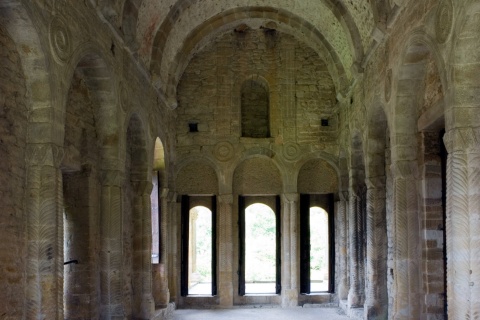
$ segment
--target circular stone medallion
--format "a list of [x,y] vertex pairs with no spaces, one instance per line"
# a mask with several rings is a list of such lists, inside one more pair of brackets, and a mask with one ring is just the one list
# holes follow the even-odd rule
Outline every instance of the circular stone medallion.
[[292,161],[297,159],[299,157],[300,153],[300,149],[299,145],[293,142],[288,142],[284,144],[283,153],[285,159]]
[[232,144],[228,142],[224,141],[226,142],[221,142],[217,143],[214,150],[214,154],[217,159],[224,162],[228,161],[232,159],[234,155],[234,148]]
[[51,49],[55,56],[57,61],[62,64],[66,62],[70,56],[72,49],[71,38],[69,30],[67,26],[63,20],[57,17],[52,20],[50,24],[49,34],[49,38]]
[[446,42],[451,32],[452,27],[453,23],[453,6],[451,0],[443,0],[439,5],[437,11],[435,27],[436,31],[436,35],[438,43],[442,44]]

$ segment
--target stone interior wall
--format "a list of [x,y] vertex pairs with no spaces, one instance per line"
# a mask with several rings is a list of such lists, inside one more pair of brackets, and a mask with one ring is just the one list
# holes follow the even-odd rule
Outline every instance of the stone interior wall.
[[[456,251],[448,252],[450,266],[449,281],[465,291],[465,297],[450,288],[451,318],[462,319],[478,315],[477,267],[474,244],[462,247],[464,232],[475,238],[478,179],[478,125],[476,71],[466,68],[477,64],[476,43],[478,24],[463,0],[389,1],[378,13],[348,0],[344,6],[362,15],[336,24],[328,35],[338,53],[338,63],[346,63],[342,79],[333,79],[320,55],[302,40],[281,31],[243,19],[242,23],[196,47],[196,52],[180,78],[176,96],[166,97],[165,66],[172,62],[176,47],[192,45],[173,24],[188,25],[173,9],[162,28],[174,34],[160,45],[165,54],[160,75],[148,68],[148,48],[141,46],[134,30],[139,24],[143,29],[139,32],[153,42],[154,19],[138,22],[136,14],[153,3],[125,2],[89,1],[79,3],[60,1],[5,1],[0,4],[0,145],[1,161],[0,274],[0,316],[7,319],[114,318],[130,317],[158,319],[169,316],[174,304],[228,306],[253,303],[298,304],[296,244],[298,193],[335,193],[336,200],[351,211],[353,218],[345,223],[347,230],[363,209],[349,204],[354,186],[366,184],[368,189],[386,195],[384,212],[367,203],[367,214],[386,215],[387,252],[386,273],[387,287],[388,305],[364,305],[364,318],[443,319],[444,285],[443,243],[445,230],[451,225],[448,242]],[[239,298],[236,293],[237,196],[241,194],[282,194],[282,218],[285,295],[271,298]],[[221,261],[220,296],[212,299],[180,300],[178,292],[179,204],[176,199],[183,194],[216,194],[219,199],[219,251],[229,261]],[[166,299],[155,308],[151,292],[152,273],[148,255],[150,173],[155,137],[162,137],[166,162],[162,200],[168,250],[161,271],[169,275],[168,291],[163,287],[160,295]],[[242,138],[242,83],[252,80],[268,83],[269,131],[269,138]],[[455,217],[444,225],[439,189],[440,171],[438,134],[442,128],[452,131],[446,137],[450,147],[450,201],[455,204]],[[379,269],[370,267],[367,249],[366,269],[347,267],[337,271],[337,282],[344,275],[350,288]],[[341,245],[348,257],[355,256],[354,235],[351,231]],[[384,155],[375,146],[380,140],[375,125],[386,129]],[[456,254],[459,249],[465,249],[470,266],[464,267]],[[76,70],[79,61],[93,53],[101,63],[85,59],[84,70]],[[79,265],[61,266],[65,248],[65,259],[79,259]],[[380,301],[367,282],[365,296]],[[350,47],[341,28],[353,32]],[[202,1],[196,2],[186,16],[199,20],[192,12]],[[359,244],[361,250],[373,246],[369,239]],[[189,123],[198,123],[198,132],[189,132]],[[378,165],[385,166],[385,175],[376,176]],[[358,22],[360,40],[350,28]],[[466,220],[465,227],[458,228],[457,217]],[[366,21],[374,14],[378,27]],[[398,240],[409,241],[404,252]],[[363,144],[359,147],[352,143],[354,137]],[[326,9],[320,16],[328,17],[331,12]],[[168,102],[178,100],[176,110]],[[408,227],[397,224],[406,218]],[[66,214],[65,227],[61,220],[64,210]],[[401,275],[410,280],[399,284]],[[468,177],[462,182],[458,172]],[[354,46],[364,44],[363,52]],[[132,113],[136,117],[130,129]]]
[[[241,135],[241,93],[242,85],[246,79],[261,77],[268,84],[270,109],[270,134],[279,144],[283,141],[295,141],[301,144],[310,144],[319,145],[325,142],[331,143],[335,141],[337,132],[337,117],[335,113],[335,90],[333,82],[325,64],[313,50],[290,36],[282,33],[248,28],[243,31],[235,31],[227,32],[201,51],[191,60],[182,77],[178,87],[178,106],[177,133],[178,151],[180,156],[190,145],[190,149],[211,145],[222,139],[236,141]],[[187,131],[190,122],[198,123],[198,133],[192,134]],[[320,127],[321,119],[329,119],[329,127]],[[286,90],[285,83],[295,83],[294,87]]]
[[26,282],[25,271],[27,260],[26,252],[25,223],[27,216],[24,203],[26,171],[25,167],[26,153],[25,149],[27,134],[27,109],[25,77],[21,65],[21,61],[14,42],[6,31],[4,27],[0,25],[0,151],[1,157],[0,168],[0,212],[0,260],[2,261],[0,269],[0,281],[1,285],[0,298],[4,306],[2,316],[20,319],[24,316],[23,295]]

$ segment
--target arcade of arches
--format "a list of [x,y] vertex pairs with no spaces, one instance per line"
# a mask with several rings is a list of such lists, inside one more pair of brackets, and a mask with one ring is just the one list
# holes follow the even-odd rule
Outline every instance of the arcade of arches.
[[[309,305],[338,306],[355,319],[480,319],[480,0],[84,0],[0,0],[0,319],[170,319],[177,308],[224,308],[265,305],[287,308]],[[244,219],[247,206],[259,204],[269,212],[255,224],[257,239],[271,239],[261,258],[250,258],[252,224]],[[250,266],[260,270],[267,255],[270,272],[258,281]],[[199,221],[190,209],[200,206],[207,215]],[[204,286],[199,295],[189,289],[193,284]],[[312,208],[323,214],[313,219]]]

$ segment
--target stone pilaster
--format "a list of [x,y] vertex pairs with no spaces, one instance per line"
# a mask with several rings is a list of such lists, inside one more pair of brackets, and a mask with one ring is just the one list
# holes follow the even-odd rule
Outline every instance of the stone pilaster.
[[386,209],[385,177],[378,177],[374,179],[367,179],[366,225],[366,229],[365,233],[367,238],[366,251],[366,260],[365,271],[366,269],[365,302],[364,307],[365,319],[386,319],[388,310],[387,283],[387,245],[386,222]]
[[282,197],[282,239],[282,307],[294,307],[298,306],[298,283],[297,279],[298,275],[298,257],[297,242],[298,236],[297,223],[299,200],[299,193],[285,193]]
[[393,186],[393,219],[394,224],[393,231],[394,258],[393,267],[393,279],[392,291],[394,298],[392,309],[392,316],[396,319],[419,319],[421,310],[421,302],[424,298],[421,294],[421,269],[419,248],[419,226],[420,220],[418,216],[418,196],[416,184],[417,170],[417,166],[415,161],[397,161],[392,164]]
[[480,313],[480,238],[479,234],[480,226],[480,128],[463,128],[451,130],[445,135],[444,140],[448,152],[447,169],[447,219],[446,223],[447,253],[447,283],[448,317],[452,319],[473,319]]
[[122,233],[123,229],[122,224],[122,185],[125,178],[123,171],[110,170],[102,172],[101,219],[101,242],[100,257],[101,263],[100,267],[101,283],[101,319],[118,319],[124,316],[124,309],[122,301],[123,293],[123,237]]
[[218,203],[219,203],[217,215],[218,241],[218,287],[219,303],[221,307],[233,307],[233,302],[234,291],[233,284],[233,223],[232,219],[233,205],[233,194],[223,194],[218,197]]
[[338,260],[338,268],[337,272],[338,278],[338,296],[340,300],[346,300],[348,297],[348,292],[349,288],[348,283],[348,257],[347,253],[348,243],[347,235],[348,227],[347,223],[348,199],[348,192],[346,192],[342,200],[338,201],[335,206],[337,220],[336,223],[337,236]]

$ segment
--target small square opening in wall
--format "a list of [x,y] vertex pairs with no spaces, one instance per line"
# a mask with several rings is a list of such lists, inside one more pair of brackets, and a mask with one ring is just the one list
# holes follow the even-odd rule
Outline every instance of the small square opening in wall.
[[321,126],[324,127],[328,127],[329,125],[329,120],[327,119],[321,119]]
[[189,128],[189,132],[198,132],[198,123],[194,122],[189,122],[191,123],[188,123]]

